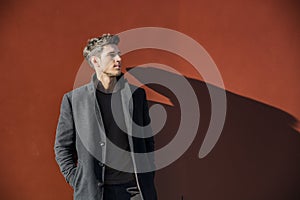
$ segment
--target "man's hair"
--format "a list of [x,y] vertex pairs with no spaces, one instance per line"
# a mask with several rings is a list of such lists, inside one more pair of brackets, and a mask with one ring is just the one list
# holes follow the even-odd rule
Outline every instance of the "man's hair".
[[103,46],[110,44],[114,44],[118,45],[118,44],[120,40],[118,35],[114,35],[107,33],[109,34],[104,34],[100,37],[92,38],[88,40],[87,44],[83,50],[83,55],[88,62],[91,67],[93,68],[93,64],[91,62],[90,57],[98,54],[102,52]]

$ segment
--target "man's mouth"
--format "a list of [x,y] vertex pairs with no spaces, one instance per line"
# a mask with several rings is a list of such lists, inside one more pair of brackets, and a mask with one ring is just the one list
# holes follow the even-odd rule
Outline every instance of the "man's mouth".
[[121,69],[121,66],[119,65],[114,65],[114,68],[117,69]]

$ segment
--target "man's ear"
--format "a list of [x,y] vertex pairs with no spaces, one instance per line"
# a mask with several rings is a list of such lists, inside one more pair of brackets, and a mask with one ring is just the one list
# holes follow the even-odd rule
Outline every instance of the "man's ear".
[[96,56],[92,56],[91,55],[90,60],[94,67],[100,67],[100,58]]

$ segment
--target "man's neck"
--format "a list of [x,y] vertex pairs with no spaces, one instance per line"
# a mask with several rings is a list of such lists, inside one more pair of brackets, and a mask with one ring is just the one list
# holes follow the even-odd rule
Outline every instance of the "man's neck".
[[117,80],[115,76],[111,76],[108,74],[102,72],[102,73],[97,74],[97,76],[98,80],[102,83],[102,87],[101,85],[100,90],[104,92],[109,93],[113,92],[114,88],[116,84]]

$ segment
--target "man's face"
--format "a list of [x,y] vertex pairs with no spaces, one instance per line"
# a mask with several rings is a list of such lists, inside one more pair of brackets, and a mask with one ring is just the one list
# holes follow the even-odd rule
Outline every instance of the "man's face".
[[100,69],[101,71],[109,76],[119,76],[121,73],[121,61],[120,52],[117,45],[113,44],[104,45],[98,61],[99,61]]

